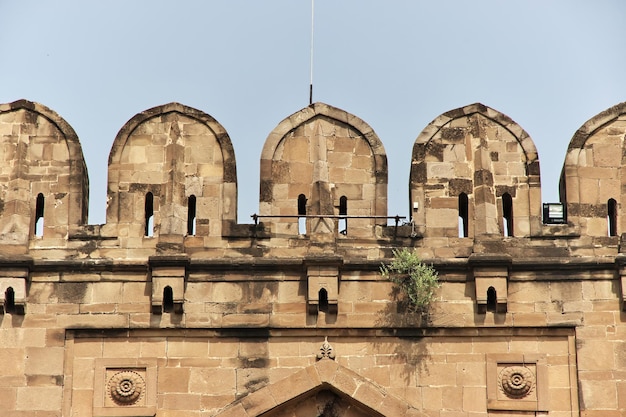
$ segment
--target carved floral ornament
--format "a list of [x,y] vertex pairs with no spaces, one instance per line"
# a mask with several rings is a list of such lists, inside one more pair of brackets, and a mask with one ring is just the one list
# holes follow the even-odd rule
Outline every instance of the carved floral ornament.
[[114,374],[109,380],[107,384],[107,391],[114,402],[119,405],[131,405],[137,402],[145,392],[145,381],[139,373],[132,371],[121,371]]
[[328,342],[327,337],[325,337],[325,340],[320,348],[318,353],[317,354],[317,358],[318,360],[325,359],[329,359],[334,360],[335,358],[335,354],[334,349]]
[[498,377],[499,386],[506,396],[513,399],[521,399],[527,396],[535,387],[535,377],[531,371],[525,366],[508,366],[501,371]]
[[547,411],[549,407],[549,399],[550,395],[547,364],[545,355],[536,354],[507,353],[509,354],[487,354],[486,360],[487,370],[487,410],[530,411]]

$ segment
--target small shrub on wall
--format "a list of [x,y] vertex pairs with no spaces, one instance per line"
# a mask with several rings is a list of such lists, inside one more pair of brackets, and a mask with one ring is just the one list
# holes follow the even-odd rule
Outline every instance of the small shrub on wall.
[[435,296],[435,291],[440,285],[438,279],[438,274],[432,266],[424,264],[416,253],[406,248],[393,250],[393,260],[388,264],[381,265],[380,271],[382,276],[395,284],[400,294],[404,299],[399,300],[407,303],[408,311],[422,313],[426,311],[433,300]]

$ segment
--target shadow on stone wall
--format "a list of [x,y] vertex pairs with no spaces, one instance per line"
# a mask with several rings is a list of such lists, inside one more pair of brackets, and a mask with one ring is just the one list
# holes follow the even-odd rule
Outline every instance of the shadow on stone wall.
[[425,329],[431,326],[431,320],[432,309],[427,307],[419,311],[414,311],[410,309],[397,286],[393,286],[389,294],[390,301],[384,309],[379,312],[379,316],[376,321],[376,326],[382,328],[381,335],[391,337],[394,341],[385,342],[383,337],[377,338],[373,347],[381,353],[392,353],[396,356],[391,359],[391,362],[402,366],[401,374],[407,384],[415,383],[418,374],[424,373],[429,374],[428,361],[430,354],[425,336]]

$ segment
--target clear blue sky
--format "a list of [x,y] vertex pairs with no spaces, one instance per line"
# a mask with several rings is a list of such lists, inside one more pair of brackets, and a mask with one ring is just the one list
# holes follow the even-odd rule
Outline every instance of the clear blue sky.
[[[479,101],[509,116],[530,133],[540,153],[543,201],[558,201],[558,180],[568,144],[575,131],[592,116],[626,99],[626,0],[593,0],[421,1],[413,0],[315,0],[314,101],[322,101],[355,114],[373,127],[385,146],[389,162],[389,215],[408,215],[408,179],[412,145],[423,128],[441,113]],[[75,128],[82,144],[90,176],[90,223],[105,222],[107,157],[114,138],[126,121],[145,109],[174,101],[199,109],[215,117],[229,132],[237,157],[240,223],[250,222],[250,215],[258,211],[259,159],[265,138],[282,119],[308,105],[311,0],[228,0],[216,1],[110,0],[105,1],[63,0],[0,0],[0,102],[9,102],[22,98],[42,103],[56,111]]]

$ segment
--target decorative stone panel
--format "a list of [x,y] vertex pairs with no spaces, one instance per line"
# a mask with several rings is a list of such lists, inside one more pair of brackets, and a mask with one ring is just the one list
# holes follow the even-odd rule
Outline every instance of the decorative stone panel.
[[156,359],[109,359],[105,358],[95,360],[94,402],[93,407],[93,417],[99,417],[120,416],[151,417],[156,415],[157,363]]
[[487,404],[488,410],[530,411],[547,411],[549,402],[548,377],[545,356],[533,354],[529,355],[523,354],[487,354]]
[[318,352],[315,359],[320,360],[325,359],[334,360],[336,356],[333,346],[329,344],[328,339],[327,337],[326,337]]

